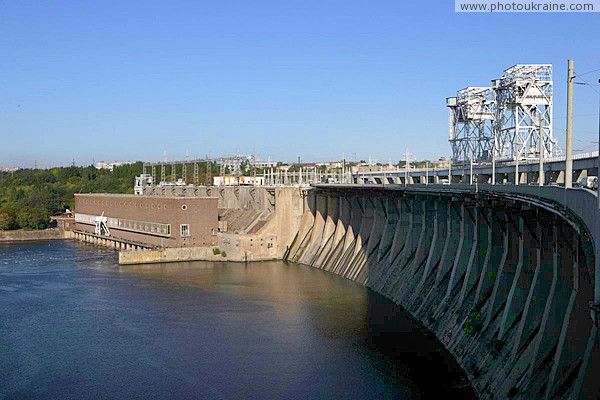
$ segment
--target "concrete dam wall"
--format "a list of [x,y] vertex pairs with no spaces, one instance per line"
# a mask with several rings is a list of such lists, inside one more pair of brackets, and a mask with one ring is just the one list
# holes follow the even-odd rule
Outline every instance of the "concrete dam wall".
[[265,211],[274,211],[276,200],[276,189],[250,186],[202,186],[188,185],[184,186],[166,185],[164,186],[148,186],[144,187],[143,195],[150,196],[202,197],[214,197],[218,198],[218,207],[222,209],[235,209]]
[[594,255],[593,242],[584,222],[564,209],[557,211],[545,206],[479,192],[462,193],[376,188],[322,187],[311,190],[305,198],[304,214],[297,234],[284,256],[288,260],[313,266],[345,277],[371,288],[401,305],[433,332],[455,357],[467,374],[482,399],[600,398],[600,354],[597,329],[590,317],[590,302],[594,297]]

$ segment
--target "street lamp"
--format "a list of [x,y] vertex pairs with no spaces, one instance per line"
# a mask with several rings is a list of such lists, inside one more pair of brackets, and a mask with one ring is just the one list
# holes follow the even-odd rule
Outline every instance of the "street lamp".
[[496,135],[494,134],[493,146],[492,155],[492,175],[491,184],[494,185],[496,184],[496,174],[495,170],[496,164],[496,146],[497,148],[496,141]]

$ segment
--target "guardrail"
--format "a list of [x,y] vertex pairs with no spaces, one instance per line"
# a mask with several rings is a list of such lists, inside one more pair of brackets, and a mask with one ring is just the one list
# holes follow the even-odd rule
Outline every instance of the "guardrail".
[[[464,163],[454,162],[449,165],[439,167],[419,168],[397,168],[392,170],[366,171],[356,173],[355,176],[359,176],[363,175],[368,176],[379,175],[418,174],[422,174],[435,171],[440,172],[451,170],[453,172],[462,171],[466,168],[471,168],[471,163]],[[573,155],[573,160],[596,159],[599,155],[599,151],[590,151],[592,152],[578,153]],[[514,167],[518,163],[514,160],[500,159],[495,162],[495,168],[510,167]],[[480,169],[491,168],[493,164],[491,161],[477,162],[472,165],[474,171]],[[545,164],[565,162],[566,156],[557,156],[543,159]],[[538,158],[519,159],[519,166],[526,165],[536,165],[540,163]]]

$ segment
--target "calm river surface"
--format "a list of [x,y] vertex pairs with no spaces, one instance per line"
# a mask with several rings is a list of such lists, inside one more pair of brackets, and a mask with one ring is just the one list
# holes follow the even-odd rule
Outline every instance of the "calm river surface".
[[309,267],[279,262],[245,264],[204,262],[118,267],[116,252],[69,241],[0,244],[0,399],[114,398],[119,399],[165,398],[208,399],[364,399],[472,398],[465,381],[438,342],[389,301],[350,281]]

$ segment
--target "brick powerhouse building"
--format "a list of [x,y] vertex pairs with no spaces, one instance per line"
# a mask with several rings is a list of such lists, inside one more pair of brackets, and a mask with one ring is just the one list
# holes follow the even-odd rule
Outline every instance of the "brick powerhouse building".
[[96,217],[103,215],[108,218],[106,223],[113,238],[133,241],[160,247],[191,247],[212,246],[216,244],[218,225],[218,215],[217,198],[205,197],[174,197],[113,194],[75,194],[75,229],[91,233],[95,232]]

